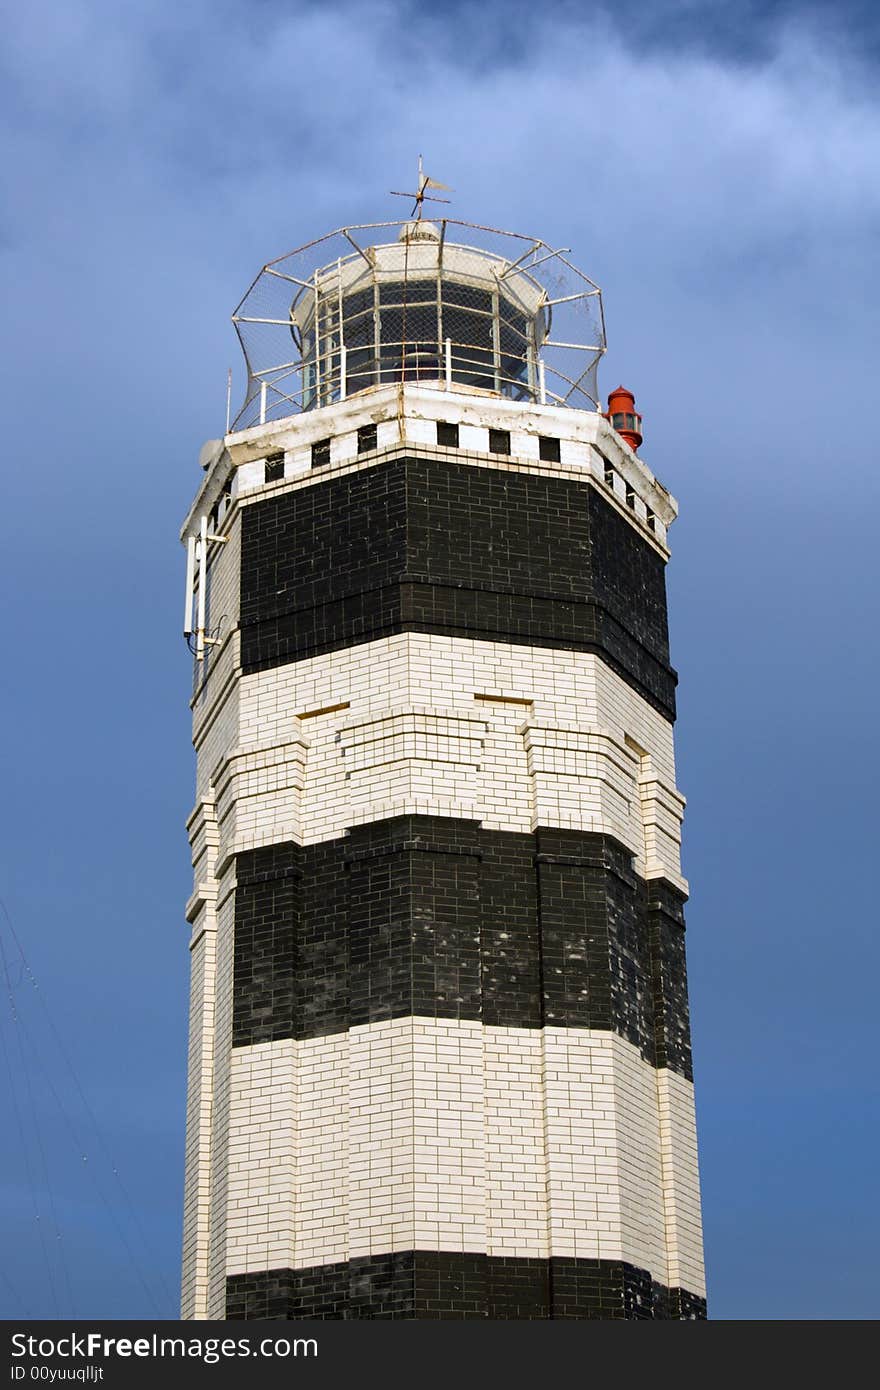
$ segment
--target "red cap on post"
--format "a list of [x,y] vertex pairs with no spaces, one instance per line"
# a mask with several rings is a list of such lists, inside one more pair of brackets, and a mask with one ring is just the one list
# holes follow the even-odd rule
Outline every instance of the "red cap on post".
[[619,386],[609,394],[606,417],[613,427],[635,452],[642,442],[642,416],[634,411],[635,398],[632,392],[623,386]]

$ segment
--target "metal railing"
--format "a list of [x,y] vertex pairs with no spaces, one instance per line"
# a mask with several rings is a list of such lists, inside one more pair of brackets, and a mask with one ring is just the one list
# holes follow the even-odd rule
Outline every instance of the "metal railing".
[[[511,399],[591,408],[597,406],[596,367],[606,347],[600,289],[556,250],[536,239],[445,220],[441,223],[385,223],[341,229],[263,267],[232,316],[249,370],[245,400],[232,424],[235,430],[327,405],[373,386],[403,381],[434,381],[453,390],[457,383]],[[355,236],[392,230],[400,232],[395,240],[361,245]],[[451,228],[467,228],[469,243],[452,242],[448,235]]]

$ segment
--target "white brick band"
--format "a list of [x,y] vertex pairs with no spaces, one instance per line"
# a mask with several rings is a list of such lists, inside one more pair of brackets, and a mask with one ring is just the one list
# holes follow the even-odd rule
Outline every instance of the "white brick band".
[[692,1088],[685,1079],[650,1066],[631,1045],[611,1033],[572,1029],[512,1029],[408,1017],[305,1042],[285,1041],[232,1050],[229,1080],[226,1274],[308,1267],[397,1250],[481,1251],[493,1256],[622,1259],[649,1271],[659,1283],[704,1292]]
[[[428,814],[480,820],[485,828],[529,833],[538,825],[614,835],[634,853],[634,869],[644,877],[665,877],[686,891],[680,868],[679,843],[684,801],[676,789],[671,725],[596,655],[411,633],[400,635],[247,676],[229,686],[226,698],[197,729],[200,795],[217,803],[221,866],[230,854],[285,840],[313,843],[342,836],[349,827],[402,814]],[[300,720],[299,715],[324,708],[328,713]]]

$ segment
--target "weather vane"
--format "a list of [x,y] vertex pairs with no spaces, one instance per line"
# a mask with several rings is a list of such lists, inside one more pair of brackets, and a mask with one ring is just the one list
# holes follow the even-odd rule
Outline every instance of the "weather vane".
[[425,191],[430,188],[446,191],[452,191],[448,186],[429,177],[423,172],[423,163],[422,156],[420,153],[418,163],[418,191],[414,193],[391,190],[392,195],[415,199],[411,216],[415,216],[417,220],[421,220],[424,200],[433,201],[449,204],[451,200],[440,198],[429,194]]

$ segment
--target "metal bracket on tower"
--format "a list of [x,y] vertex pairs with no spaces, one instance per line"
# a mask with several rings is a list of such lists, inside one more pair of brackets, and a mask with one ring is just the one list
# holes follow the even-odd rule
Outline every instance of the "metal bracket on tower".
[[[207,596],[207,559],[209,543],[224,544],[229,540],[227,536],[209,533],[208,528],[209,519],[207,515],[201,515],[198,536],[190,535],[187,539],[187,552],[184,627],[184,635],[198,661],[204,661],[207,647],[217,645],[220,639],[209,635],[206,630]],[[190,640],[195,637],[195,646]]]

